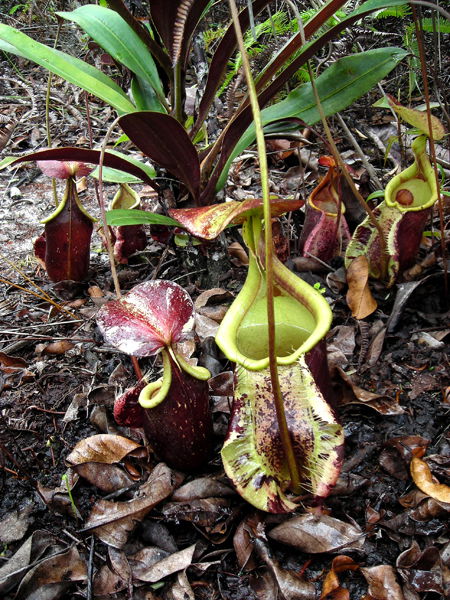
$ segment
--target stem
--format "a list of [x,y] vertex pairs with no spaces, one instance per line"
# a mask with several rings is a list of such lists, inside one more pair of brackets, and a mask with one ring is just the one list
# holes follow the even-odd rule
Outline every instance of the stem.
[[182,87],[181,83],[182,73],[181,64],[179,60],[175,65],[174,70],[173,95],[173,105],[174,115],[177,120],[183,125],[182,112]]
[[[98,193],[98,197],[100,208],[103,230],[106,241],[112,277],[114,284],[115,292],[118,300],[122,296],[115,263],[114,255],[109,226],[107,225],[105,203],[103,189],[103,166],[106,147],[113,130],[121,116],[118,116],[113,122],[109,128],[102,143],[99,164]],[[131,355],[131,361],[138,381],[142,380],[143,375],[136,357]]]
[[[352,192],[368,215],[371,222],[378,232],[382,257],[382,276],[384,277],[387,271],[388,257],[385,237],[381,225],[376,218],[372,210],[357,189],[352,178],[348,172],[335,143],[324,112],[318,92],[314,77],[309,60],[306,63],[310,78],[310,81],[316,104],[332,155],[336,163],[340,168],[342,174],[345,178]],[[305,44],[305,39],[302,20],[298,21],[300,35],[302,36],[303,44]]]
[[[46,95],[45,102],[45,119],[47,143],[48,148],[51,148],[52,143],[51,138],[49,117],[50,109],[50,97],[53,73],[49,71],[47,83]],[[57,194],[56,180],[53,176],[52,181],[52,189],[55,207],[59,205]],[[61,32],[62,21],[58,18],[58,26],[53,47],[55,50],[59,40],[60,30]]]
[[113,122],[109,128],[102,143],[99,164],[99,202],[104,235],[106,240],[111,270],[111,274],[113,279],[116,295],[118,299],[121,297],[121,292],[116,269],[113,249],[109,227],[107,224],[106,215],[105,203],[103,189],[103,166],[106,147],[113,130],[117,123],[120,117],[117,117]]
[[300,487],[300,475],[293,447],[286,420],[283,399],[280,387],[275,349],[275,321],[273,295],[274,296],[273,252],[270,199],[268,170],[264,136],[259,105],[254,82],[252,77],[249,60],[245,47],[236,4],[234,0],[229,0],[230,8],[247,83],[249,97],[255,125],[258,154],[260,165],[265,227],[264,231],[265,253],[265,264],[267,292],[268,341],[269,351],[269,363],[272,391],[274,398],[281,441],[288,466],[291,480],[291,488],[297,494]]
[[430,151],[436,184],[438,199],[438,205],[440,225],[441,241],[441,249],[443,262],[444,276],[444,287],[446,299],[448,297],[449,292],[448,279],[447,250],[445,236],[444,210],[442,196],[440,192],[439,174],[437,169],[436,152],[432,129],[429,89],[427,71],[423,41],[422,29],[419,25],[419,21],[415,6],[411,4],[419,53],[423,83],[425,100],[427,109],[427,120],[428,130],[430,134],[429,139],[429,143]]

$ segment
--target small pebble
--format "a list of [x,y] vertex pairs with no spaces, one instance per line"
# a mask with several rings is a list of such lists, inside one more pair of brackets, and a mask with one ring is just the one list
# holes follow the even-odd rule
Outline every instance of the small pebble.
[[14,186],[9,189],[9,194],[10,198],[15,199],[21,198],[22,194],[19,188]]

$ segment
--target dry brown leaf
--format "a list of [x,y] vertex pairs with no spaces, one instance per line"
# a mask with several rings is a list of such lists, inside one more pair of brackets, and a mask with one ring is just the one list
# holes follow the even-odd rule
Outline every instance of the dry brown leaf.
[[272,557],[266,543],[261,538],[256,538],[254,544],[258,554],[268,567],[278,586],[281,596],[285,600],[310,600],[316,597],[315,588],[314,584],[306,581],[302,578],[291,571],[285,569],[280,566],[279,562]]
[[178,551],[176,549],[172,552],[167,551],[158,546],[148,546],[143,548],[129,557],[129,561],[131,568],[134,581],[135,580],[140,580],[141,576],[148,572],[149,568],[163,559]]
[[33,520],[32,513],[34,506],[33,501],[28,501],[25,505],[6,514],[0,521],[0,542],[7,544],[17,541],[23,538],[30,524]]
[[261,516],[257,513],[253,513],[241,521],[236,529],[233,539],[233,545],[238,563],[241,570],[246,571],[250,571],[256,568],[256,563],[252,555],[254,548],[254,544],[253,543],[256,531],[261,522]]
[[349,549],[361,549],[364,544],[364,536],[362,531],[357,525],[353,525],[323,514],[311,514],[307,513],[287,520],[270,531],[268,535],[275,540],[295,547],[303,552],[312,554],[326,552],[333,552],[344,548]]
[[13,368],[22,369],[27,367],[30,365],[22,358],[18,357],[9,355],[3,352],[0,352],[0,366],[12,367]]
[[5,594],[10,590],[15,587],[20,580],[24,577],[29,569],[46,553],[54,554],[62,549],[56,545],[56,539],[47,531],[41,530],[37,530],[26,540],[9,560],[0,566],[0,594]]
[[111,493],[130,486],[134,484],[135,480],[125,471],[117,465],[101,463],[84,463],[72,467],[75,472],[99,489],[107,493]]
[[320,598],[320,600],[350,600],[349,591],[345,588],[341,587],[338,575],[340,573],[349,570],[355,570],[359,569],[359,565],[354,562],[352,558],[345,555],[340,555],[333,559],[331,568],[325,578]]
[[165,517],[178,521],[181,520],[192,522],[201,527],[214,527],[226,518],[231,511],[230,507],[231,501],[225,498],[202,498],[186,502],[172,502],[165,504],[162,511]]
[[369,586],[369,594],[375,598],[379,599],[394,600],[404,600],[404,596],[401,588],[396,579],[396,573],[394,568],[389,565],[379,565],[372,567],[361,567],[361,570]]
[[62,340],[47,344],[38,346],[43,346],[40,351],[44,354],[59,355],[63,354],[75,347],[75,345],[68,340]]
[[141,581],[152,583],[154,583],[176,572],[184,570],[191,565],[196,545],[196,543],[184,549],[164,557],[150,565],[145,569],[142,568],[138,571],[133,568],[133,575]]
[[417,457],[413,457],[410,466],[411,475],[417,487],[423,492],[435,500],[446,503],[450,503],[450,486],[440,483],[434,478],[428,465],[425,461]]
[[[87,568],[85,560],[81,558],[79,553],[76,547],[72,547],[62,552],[50,556],[40,562],[29,571],[22,580],[16,594],[16,598],[23,600],[33,600],[51,598],[58,598],[62,597],[66,590],[71,586],[72,582],[82,582],[87,580]],[[66,593],[66,598],[69,597]]]
[[136,492],[136,497],[130,501],[114,502],[103,500],[96,502],[86,523],[84,530],[92,530],[104,543],[120,549],[127,542],[128,536],[135,526],[152,508],[171,494],[181,481],[179,476],[173,472],[163,463],[159,463],[152,472],[149,478]]
[[84,439],[78,442],[65,461],[70,465],[76,465],[93,462],[111,464],[119,462],[129,455],[140,457],[146,456],[145,449],[136,442],[122,436],[107,434],[97,434]]
[[215,337],[219,327],[219,322],[201,314],[195,314],[195,331],[201,341],[202,341],[209,337]]
[[201,309],[206,306],[211,299],[215,298],[216,302],[219,301],[219,302],[232,297],[231,293],[223,288],[210,288],[212,289],[206,290],[199,295],[194,303],[194,307],[196,311],[201,313]]
[[398,415],[402,414],[406,411],[400,406],[398,397],[393,398],[384,394],[377,394],[366,390],[358,386],[344,370],[338,367],[337,371],[343,380],[349,386],[342,386],[342,396],[339,403],[343,406],[350,404],[361,404],[369,407],[384,415]]
[[174,492],[171,499],[175,502],[183,502],[190,501],[195,499],[217,497],[231,496],[235,495],[235,491],[230,487],[214,479],[207,477],[195,479],[183,485]]
[[352,312],[352,316],[358,319],[362,319],[373,313],[377,309],[377,304],[371,293],[368,283],[369,273],[368,259],[364,256],[357,256],[350,264],[347,270],[347,282],[349,287],[346,298],[348,305]]
[[230,255],[231,261],[234,265],[239,267],[248,265],[249,261],[247,253],[243,247],[239,242],[232,242],[228,247],[228,254]]

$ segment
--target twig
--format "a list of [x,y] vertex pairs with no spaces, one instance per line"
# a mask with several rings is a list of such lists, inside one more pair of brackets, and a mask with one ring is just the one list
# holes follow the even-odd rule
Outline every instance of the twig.
[[360,158],[363,165],[369,174],[371,179],[376,185],[378,189],[383,189],[383,185],[377,175],[375,170],[369,162],[366,157],[358,143],[342,117],[338,112],[336,116],[349,141],[352,145],[358,154]]

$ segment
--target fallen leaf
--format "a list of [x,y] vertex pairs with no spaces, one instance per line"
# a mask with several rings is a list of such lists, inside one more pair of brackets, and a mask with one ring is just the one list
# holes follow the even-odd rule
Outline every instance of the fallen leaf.
[[102,463],[85,463],[72,467],[76,473],[85,479],[94,486],[107,493],[111,493],[121,489],[129,487],[135,483],[134,479],[119,466]]
[[203,527],[213,527],[219,522],[225,519],[230,513],[230,500],[223,498],[203,498],[194,500],[187,502],[170,502],[165,505],[162,511],[165,517],[178,521],[181,520],[195,523],[196,526]]
[[22,358],[18,357],[9,355],[3,352],[0,352],[0,365],[3,366],[21,369],[28,367],[30,365]]
[[195,596],[193,591],[190,585],[187,577],[185,571],[177,573],[177,580],[172,586],[167,595],[167,600],[195,600]]
[[74,546],[66,550],[57,554],[53,554],[41,561],[29,571],[22,580],[16,594],[16,598],[23,600],[55,600],[58,598],[69,597],[67,592],[73,582],[83,582],[87,580],[87,570],[86,561],[82,559],[76,547]]
[[233,539],[233,545],[236,555],[237,561],[241,571],[250,571],[256,568],[256,563],[252,555],[254,548],[254,543],[255,533],[258,527],[261,523],[261,516],[257,513],[253,513],[240,522],[235,532]]
[[268,567],[277,584],[283,600],[310,600],[316,596],[314,584],[305,580],[293,572],[281,567],[278,561],[272,557],[266,543],[258,537],[255,541],[255,548],[258,554]]
[[127,541],[129,533],[133,530],[138,522],[155,506],[171,494],[180,482],[180,478],[163,463],[159,463],[152,471],[149,478],[136,492],[135,498],[129,501],[115,502],[104,500],[96,502],[85,525],[84,531],[93,530],[96,535],[105,543],[120,549],[124,546]]
[[84,439],[78,442],[65,461],[70,465],[76,465],[93,462],[111,464],[119,462],[129,455],[141,457],[145,457],[146,453],[144,448],[136,442],[122,436],[107,434],[98,434]]
[[195,499],[216,497],[233,496],[235,495],[235,491],[230,487],[214,479],[207,477],[195,479],[185,484],[176,490],[172,496],[171,500],[175,502],[183,502],[190,501]]
[[324,582],[320,598],[320,600],[350,600],[349,591],[345,588],[341,587],[338,575],[339,574],[348,570],[355,570],[359,569],[359,565],[354,562],[352,558],[345,555],[341,555],[333,558],[331,569],[327,574]]
[[184,570],[191,565],[196,545],[196,543],[182,550],[162,558],[147,568],[139,571],[133,568],[133,575],[142,581],[154,583],[176,572]]
[[348,374],[338,366],[337,371],[342,379],[350,387],[342,386],[342,396],[340,400],[340,405],[343,406],[350,404],[361,404],[369,407],[384,415],[398,415],[402,414],[406,411],[400,406],[398,397],[393,398],[384,394],[379,394],[367,391],[356,384]]
[[417,457],[413,457],[410,466],[411,475],[415,483],[420,490],[429,496],[440,502],[450,503],[450,486],[437,482],[433,476],[427,463],[423,460]]
[[346,298],[348,305],[352,312],[352,316],[357,319],[363,319],[374,312],[377,308],[377,304],[371,293],[368,283],[369,273],[369,264],[366,256],[357,256],[350,264],[347,270],[347,282],[349,287]]
[[364,544],[364,534],[358,526],[350,524],[324,514],[311,514],[307,513],[288,520],[272,529],[268,535],[275,540],[295,547],[303,552],[312,554],[326,552],[334,552],[343,549],[361,549]]
[[6,514],[0,521],[0,542],[7,544],[17,541],[23,538],[29,526],[33,520],[32,513],[34,506],[33,502],[29,501],[23,506]]
[[381,600],[404,600],[404,596],[401,588],[396,579],[395,569],[389,565],[377,565],[379,566],[367,567],[362,567],[361,570],[369,586],[369,594],[375,598]]
[[52,552],[53,546],[58,552],[61,548],[54,545],[56,541],[53,535],[47,531],[41,530],[37,530],[26,540],[9,560],[0,567],[0,594],[4,594],[17,585],[31,567],[47,552]]
[[233,264],[238,267],[244,266],[248,265],[249,261],[247,253],[242,245],[238,242],[232,242],[227,248],[230,259]]
[[44,354],[59,355],[63,354],[75,347],[74,344],[67,340],[62,340],[54,342],[42,346],[44,347],[39,351]]
[[49,509],[59,514],[66,515],[77,518],[81,518],[81,516],[76,506],[75,506],[69,493],[75,486],[79,478],[77,474],[69,469],[60,485],[53,488],[44,487],[40,482],[37,482],[37,492]]

